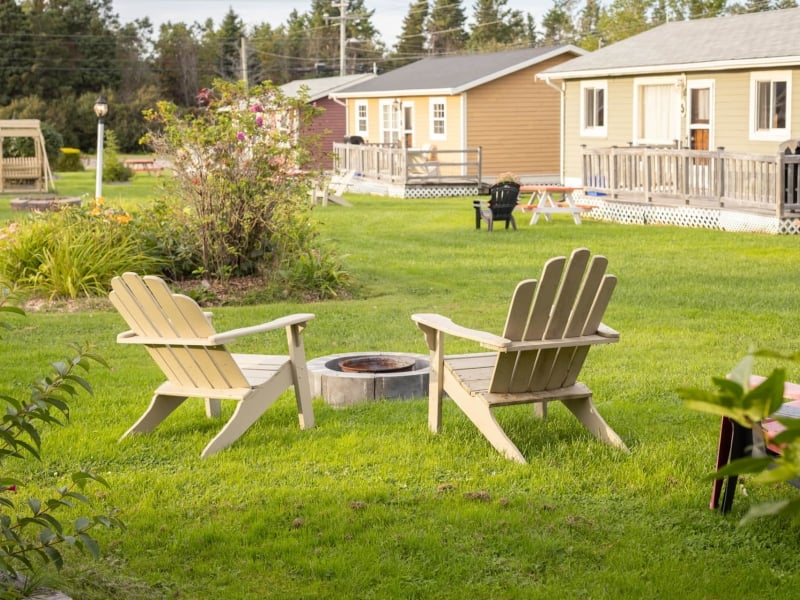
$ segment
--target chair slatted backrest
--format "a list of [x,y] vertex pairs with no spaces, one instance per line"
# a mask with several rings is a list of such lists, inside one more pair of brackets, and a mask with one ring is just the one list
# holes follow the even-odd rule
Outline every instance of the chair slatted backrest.
[[[519,283],[513,295],[503,335],[507,340],[524,341],[567,339],[596,333],[616,284],[616,277],[606,273],[607,259],[601,256],[591,257],[587,249],[574,250],[568,262],[564,257],[553,258],[546,263],[540,280],[526,280]],[[570,386],[575,383],[583,365],[590,346],[566,346],[561,348],[499,353],[489,390],[493,393],[516,393],[557,389]]]
[[510,216],[518,203],[520,185],[512,182],[505,182],[493,185],[490,189],[490,206],[494,219],[498,220],[506,218]]
[[188,346],[175,343],[174,339],[187,338],[202,339],[214,334],[214,328],[195,301],[184,295],[172,293],[161,278],[150,276],[141,277],[134,273],[126,273],[122,276],[113,278],[110,299],[134,333],[144,338],[174,340],[168,343],[149,343],[145,346],[171,383],[185,387],[215,389],[248,388],[249,384],[231,355],[224,345],[204,346]]

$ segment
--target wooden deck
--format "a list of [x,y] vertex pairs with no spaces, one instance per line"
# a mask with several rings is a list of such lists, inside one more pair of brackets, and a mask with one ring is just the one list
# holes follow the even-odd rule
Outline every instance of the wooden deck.
[[602,195],[615,202],[705,208],[722,208],[781,218],[800,217],[800,154],[755,155],[727,152],[722,149],[715,151],[638,147],[622,148],[582,149],[583,187],[591,193]]

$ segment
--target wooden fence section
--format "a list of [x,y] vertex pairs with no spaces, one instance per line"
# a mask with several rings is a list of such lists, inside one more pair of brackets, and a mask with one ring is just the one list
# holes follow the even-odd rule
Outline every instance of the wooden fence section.
[[723,150],[709,151],[639,147],[582,149],[583,185],[588,190],[605,194],[615,201],[708,207],[727,207],[782,217],[794,212],[800,212],[800,154],[753,155],[727,152]]
[[342,171],[352,171],[367,179],[383,181],[399,185],[410,183],[480,183],[482,171],[481,147],[474,149],[446,150],[401,148],[377,144],[361,144],[333,143],[335,169]]

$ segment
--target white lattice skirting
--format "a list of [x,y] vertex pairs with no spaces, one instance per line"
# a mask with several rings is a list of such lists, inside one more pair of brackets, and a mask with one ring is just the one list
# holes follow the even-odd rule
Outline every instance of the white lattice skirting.
[[593,205],[594,209],[585,216],[595,219],[625,224],[653,224],[712,229],[735,232],[746,232],[791,235],[800,235],[800,218],[782,218],[751,214],[718,208],[669,207],[622,203],[616,203],[589,196],[579,199],[580,203]]

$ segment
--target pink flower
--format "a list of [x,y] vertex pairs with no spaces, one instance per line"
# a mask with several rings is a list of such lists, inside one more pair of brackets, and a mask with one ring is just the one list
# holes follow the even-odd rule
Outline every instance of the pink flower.
[[262,127],[264,122],[263,117],[259,116],[257,116],[255,121],[258,127]]
[[250,109],[252,112],[256,112],[258,113],[263,112],[263,109],[261,105],[255,105],[250,108]]
[[241,131],[237,133],[237,139],[241,141],[245,140],[245,136],[244,132]]

